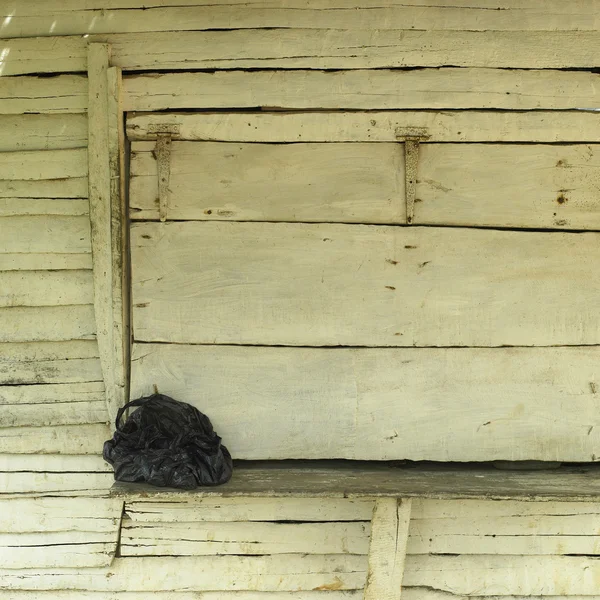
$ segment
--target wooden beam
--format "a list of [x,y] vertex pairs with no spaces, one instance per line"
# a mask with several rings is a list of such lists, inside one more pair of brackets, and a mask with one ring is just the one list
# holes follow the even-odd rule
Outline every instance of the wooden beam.
[[401,588],[403,576],[411,508],[411,499],[403,499],[385,498],[376,501],[373,514],[369,552],[367,581],[364,592],[364,600],[399,600],[401,595]]
[[123,267],[122,222],[123,218],[121,173],[122,159],[122,129],[119,125],[120,117],[119,101],[120,85],[120,71],[109,69],[110,47],[106,44],[90,44],[88,50],[89,105],[88,113],[89,133],[89,191],[92,251],[94,275],[94,299],[98,344],[106,390],[106,399],[110,420],[114,420],[118,409],[124,402],[124,375],[122,279]]

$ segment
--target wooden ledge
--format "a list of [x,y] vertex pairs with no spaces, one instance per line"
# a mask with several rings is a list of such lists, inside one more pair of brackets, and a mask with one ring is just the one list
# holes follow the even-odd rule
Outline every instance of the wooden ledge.
[[600,499],[600,465],[565,466],[548,470],[499,470],[489,465],[425,464],[420,463],[400,466],[376,465],[372,463],[352,463],[332,461],[279,461],[236,464],[232,481],[225,485],[188,491],[154,487],[144,484],[131,484],[116,482],[111,489],[111,495],[131,499],[152,497],[158,500],[187,500],[200,497],[258,497],[281,498],[285,497],[372,498],[416,498],[545,501],[587,501]]

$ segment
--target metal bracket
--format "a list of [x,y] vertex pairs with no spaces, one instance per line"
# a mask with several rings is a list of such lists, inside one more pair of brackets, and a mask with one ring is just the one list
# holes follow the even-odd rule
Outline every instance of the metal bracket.
[[171,146],[171,132],[167,133],[157,133],[157,139],[154,151],[154,155],[157,161],[158,181],[159,217],[161,222],[165,222],[167,217],[169,194],[170,168]]
[[426,128],[410,127],[397,127],[395,132],[397,141],[404,143],[405,155],[405,188],[406,218],[407,224],[412,224],[414,217],[414,209],[416,194],[417,173],[419,156],[419,143],[430,138]]

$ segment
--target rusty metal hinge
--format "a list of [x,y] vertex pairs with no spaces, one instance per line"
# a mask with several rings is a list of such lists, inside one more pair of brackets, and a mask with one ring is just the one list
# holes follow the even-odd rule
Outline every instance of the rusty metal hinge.
[[412,127],[397,127],[395,132],[397,141],[404,143],[405,155],[405,188],[406,220],[407,224],[412,224],[414,217],[414,207],[415,203],[418,165],[419,155],[419,144],[430,137],[426,128]]
[[157,162],[158,182],[159,216],[161,222],[166,221],[168,208],[169,194],[170,170],[171,146],[172,141],[171,137],[171,133],[157,133],[157,138],[154,153],[155,158]]

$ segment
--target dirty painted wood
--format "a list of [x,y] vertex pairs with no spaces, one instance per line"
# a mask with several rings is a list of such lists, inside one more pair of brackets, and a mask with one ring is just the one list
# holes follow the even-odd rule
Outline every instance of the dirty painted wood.
[[600,205],[595,191],[599,185],[600,145],[536,145],[422,144],[419,162],[419,176],[416,194],[420,201],[415,208],[414,223],[421,224],[549,228],[588,229],[600,229]]
[[[174,142],[172,146],[169,220],[291,221],[312,222],[405,223],[403,146],[397,143],[307,144],[241,144],[206,142]],[[599,182],[600,148],[597,144],[565,145],[537,145],[441,144],[423,143],[420,153],[413,224],[592,230],[600,229],[600,205],[596,192]],[[158,220],[157,193],[157,171],[152,142],[137,142],[132,145],[131,218],[135,220]]]
[[59,75],[51,78],[34,76],[28,77],[9,77],[3,76],[0,80],[0,114],[6,115],[11,114],[46,113],[52,114],[77,113],[84,113],[87,108],[88,94],[86,77],[79,75]]
[[364,600],[400,600],[401,592],[411,511],[411,499],[384,498],[376,501],[373,515],[368,558],[368,568],[367,579],[364,594]]
[[403,71],[389,70],[366,70],[330,72],[313,70],[275,71],[237,71],[147,74],[131,75],[124,78],[124,109],[128,111],[151,111],[180,109],[241,108],[254,109],[258,107],[294,109],[424,109],[505,109],[512,110],[598,108],[597,93],[598,75],[593,73],[543,70],[506,70],[474,68],[445,68]]
[[[172,142],[171,149],[168,219],[179,220],[322,221],[363,222],[385,223],[405,221],[403,163],[403,150],[401,144],[231,144],[187,142]],[[130,192],[130,216],[137,220],[159,219],[159,209],[156,202],[158,185],[157,164],[150,142],[132,144]]]
[[[19,360],[4,352],[2,347],[19,346],[18,342],[17,343],[0,344],[0,384],[18,385],[19,383],[36,384],[56,384],[63,383],[102,382],[102,374],[99,359],[95,357],[47,358],[32,360]],[[52,342],[50,343],[62,344],[70,342]]]
[[109,103],[109,97],[119,93],[118,84],[113,76],[109,84],[109,62],[111,51],[109,44],[89,44],[88,60],[89,102],[88,110],[89,128],[89,188],[91,235],[94,281],[94,306],[98,344],[106,392],[106,400],[111,422],[115,418],[119,407],[123,404],[124,386],[124,363],[122,335],[122,301],[114,302],[121,288],[114,287],[118,278],[122,282],[122,264],[113,253],[121,228],[112,226],[121,218],[121,210],[115,215],[114,209],[121,204],[119,132],[109,133],[117,123],[118,115],[112,119],[109,113],[118,110],[118,99]]
[[[502,458],[587,461],[596,459],[600,430],[597,414],[597,376],[598,348],[511,348],[416,349],[266,348],[229,346],[166,344],[135,344],[133,349],[131,395],[132,399],[152,393],[155,384],[160,392],[192,404],[208,415],[233,455],[238,459],[333,458],[380,460],[388,459],[484,461]],[[300,403],[303,408],[302,425],[288,417]],[[241,415],[239,409],[240,401],[247,407]],[[544,402],[532,402],[531,398],[544,398]],[[549,422],[548,413],[557,416]],[[452,429],[446,424],[451,416]]]
[[102,456],[98,455],[35,455],[13,454],[0,454],[0,472],[38,472],[42,473],[46,472],[50,473],[107,472],[113,472],[112,467],[103,460]]
[[[305,591],[283,592],[269,592],[267,597],[264,592],[238,591],[221,592],[202,592],[202,600],[358,600],[362,600],[362,590],[338,591]],[[31,591],[22,590],[15,592],[4,591],[0,590],[0,599],[5,600],[127,600],[148,600],[148,592],[118,592],[117,595],[104,592],[70,591],[45,591],[41,590]],[[152,592],[151,600],[198,600],[198,592]],[[439,596],[427,595],[414,600],[439,600]],[[598,596],[572,598],[569,600],[598,600]],[[508,598],[504,600],[527,600],[524,598]],[[551,598],[547,600],[563,600],[558,598]],[[423,588],[413,588],[419,592]],[[434,592],[425,592],[432,595]]]
[[288,554],[265,556],[144,557],[135,558],[136,569],[131,569],[131,558],[116,558],[108,569],[55,569],[48,578],[36,569],[26,570],[1,570],[0,575],[4,589],[49,589],[56,590],[85,589],[89,591],[161,591],[214,590],[216,585],[223,590],[290,591],[305,589],[319,591],[353,589],[361,589],[364,585],[366,573],[366,556],[346,555],[307,555]]
[[0,307],[25,306],[47,306],[93,304],[93,293],[92,272],[88,270],[67,270],[65,271],[16,271],[0,272]]
[[72,198],[87,198],[88,190],[88,184],[87,177],[71,177],[64,179],[42,180],[33,180],[29,181],[17,180],[0,180],[0,198],[57,198],[61,199]]
[[131,524],[178,524],[239,522],[274,521],[282,522],[289,521],[297,522],[356,521],[370,521],[372,517],[374,502],[368,499],[330,498],[326,497],[312,498],[254,498],[250,497],[238,498],[213,498],[190,494],[184,498],[180,496],[176,502],[164,503],[150,495],[126,503],[125,513]]
[[52,532],[105,533],[110,534],[118,530],[123,504],[120,500],[108,498],[31,498],[5,500],[0,498],[0,531],[7,533],[41,533]]
[[[0,472],[0,487],[3,491],[3,497],[9,499],[10,494],[16,497],[23,495],[28,495],[33,497],[39,495],[61,495],[73,498],[73,496],[88,495],[100,496],[105,495],[113,480],[113,474],[109,473],[47,473],[15,472],[5,473]],[[4,581],[4,573],[0,571],[0,580]],[[43,590],[45,588],[41,580]]]
[[325,37],[321,30],[306,29],[251,29],[223,31],[181,31],[175,36],[168,32],[93,35],[86,39],[80,36],[36,37],[4,41],[4,58],[0,66],[2,76],[26,74],[83,72],[86,68],[86,47],[88,42],[110,43],[113,49],[112,65],[128,70],[163,70],[275,68],[348,69],[455,66],[460,67],[531,68],[551,69],[562,68],[595,68],[600,43],[595,31],[424,31],[398,30],[330,29]]
[[451,464],[422,465],[418,468],[404,467],[394,468],[372,463],[351,464],[333,461],[322,463],[306,461],[288,465],[265,463],[238,465],[235,476],[229,483],[213,488],[204,488],[190,492],[158,488],[142,484],[115,483],[111,490],[113,497],[125,497],[126,501],[177,502],[215,497],[272,498],[373,498],[382,497],[405,498],[465,499],[587,502],[596,501],[600,493],[600,467],[594,464],[543,471],[520,470],[504,471],[485,466],[461,468]]
[[453,556],[423,556],[407,556],[404,580],[406,586],[423,586],[459,595],[470,595],[474,593],[484,596],[525,595],[549,596],[592,595],[598,592],[597,584],[600,563],[595,557],[538,556],[473,556],[469,555]]
[[107,424],[85,424],[81,425],[67,425],[47,427],[10,427],[0,429],[0,452],[8,453],[31,454],[97,454],[101,451],[104,441],[111,437],[111,430]]
[[[81,148],[87,146],[87,120],[84,115],[76,114],[68,115],[52,114],[4,115],[0,114],[0,151],[4,152],[15,151],[39,151],[59,149],[68,149]],[[0,109],[2,105],[0,100]]]
[[23,215],[25,216],[2,217],[2,235],[0,239],[0,253],[18,254],[77,254],[90,253],[90,225],[88,216]]
[[121,70],[115,66],[107,70],[108,155],[110,172],[110,205],[111,237],[110,242],[111,264],[111,274],[110,295],[112,314],[112,340],[113,348],[111,352],[113,389],[107,393],[107,404],[110,420],[115,421],[119,409],[125,404],[128,393],[131,333],[129,326],[130,283],[129,276],[127,210],[125,183],[125,140],[123,114],[121,104]]
[[397,142],[397,131],[406,128],[425,128],[430,142],[536,142],[540,143],[563,142],[597,142],[600,129],[596,113],[580,111],[561,112],[558,119],[556,111],[426,111],[340,112],[271,112],[187,114],[183,113],[157,114],[132,113],[127,120],[128,137],[133,141],[152,140],[157,136],[153,128],[160,124],[178,129],[177,138],[182,140],[252,142]]
[[85,149],[81,148],[73,149],[59,149],[51,150],[3,152],[0,164],[0,177],[4,180],[48,180],[85,177],[87,173],[87,159]]
[[51,254],[41,253],[0,253],[0,271],[52,270],[79,269],[92,269],[91,253],[83,254],[67,254],[55,253]]
[[30,385],[13,385],[0,388],[0,405],[12,405],[57,404],[57,410],[61,408],[63,403],[79,403],[100,402],[104,397],[104,385],[102,381],[95,382]]
[[0,416],[0,428],[19,426],[37,427],[61,425],[96,423],[108,423],[108,417],[104,398],[99,401],[86,401],[53,403],[47,404],[40,402],[33,404],[6,404],[2,406],[2,412]]
[[467,4],[439,5],[434,2],[418,0],[389,2],[384,6],[336,0],[324,0],[308,5],[302,2],[272,2],[261,6],[235,0],[216,4],[206,4],[197,0],[167,0],[151,5],[140,0],[68,2],[50,1],[39,7],[30,0],[13,0],[7,3],[0,18],[4,17],[3,36],[8,38],[53,35],[70,35],[94,33],[197,30],[206,29],[230,29],[256,27],[314,28],[385,29],[544,30],[595,30],[599,27],[598,16],[599,6],[596,0],[566,4],[555,0],[544,3],[543,7],[535,3],[524,4],[513,1],[504,1],[496,8],[481,0]]
[[429,500],[414,499],[413,503],[407,552],[411,554],[459,554],[482,555],[490,554],[521,555],[600,555],[600,512],[594,503],[565,503],[543,502],[538,503],[477,501],[469,500]]
[[85,199],[66,199],[44,198],[0,198],[0,217],[15,216],[49,215],[72,216],[88,215],[89,211],[89,202]]
[[[600,291],[600,281],[590,276],[600,256],[597,235],[463,229],[321,224],[191,222],[141,223],[132,225],[133,321],[136,340],[193,343],[335,346],[491,346],[514,345],[534,346],[598,344],[600,320],[590,309]],[[548,314],[552,314],[553,326],[549,327]]]
[[367,555],[369,548],[369,523],[357,521],[350,523],[301,523],[289,524],[269,522],[237,522],[155,523],[142,523],[125,520],[122,528],[120,551],[120,556],[189,556],[212,555],[260,555],[283,554],[350,554]]

